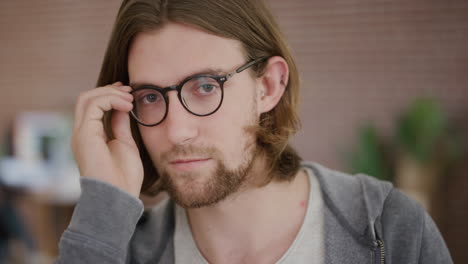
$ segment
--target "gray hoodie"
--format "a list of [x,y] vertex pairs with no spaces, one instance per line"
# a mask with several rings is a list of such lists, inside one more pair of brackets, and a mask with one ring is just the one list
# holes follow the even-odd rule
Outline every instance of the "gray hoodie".
[[[388,183],[360,174],[354,176],[328,169],[316,163],[304,163],[303,165],[312,169],[319,180],[324,202],[325,263],[396,263],[453,263],[445,243],[432,219],[421,206]],[[166,200],[150,211],[144,212],[143,205],[140,200],[113,186],[90,178],[81,177],[82,193],[69,226],[62,236],[59,246],[59,257],[56,262],[69,264],[78,263],[174,263],[174,247],[173,242],[174,226],[174,204],[172,200]]]

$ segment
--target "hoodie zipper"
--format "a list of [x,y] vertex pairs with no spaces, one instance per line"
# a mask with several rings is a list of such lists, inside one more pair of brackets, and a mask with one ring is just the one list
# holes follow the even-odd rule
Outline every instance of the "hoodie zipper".
[[377,242],[376,254],[375,263],[378,264],[385,264],[385,248],[384,244],[382,240],[378,239]]

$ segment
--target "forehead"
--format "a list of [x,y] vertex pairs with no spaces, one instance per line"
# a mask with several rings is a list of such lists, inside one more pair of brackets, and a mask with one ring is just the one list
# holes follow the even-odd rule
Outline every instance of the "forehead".
[[150,32],[138,34],[133,41],[129,51],[128,66],[130,81],[140,83],[151,83],[161,85],[171,85],[189,76],[208,69],[231,71],[242,64],[244,60],[241,43],[236,40],[220,37],[206,32],[194,27],[180,24],[168,23],[160,29]]

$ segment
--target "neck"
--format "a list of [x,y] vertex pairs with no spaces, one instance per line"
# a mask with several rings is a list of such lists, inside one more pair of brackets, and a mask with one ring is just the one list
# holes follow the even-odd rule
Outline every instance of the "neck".
[[[193,236],[198,248],[207,260],[211,263],[225,262],[229,260],[236,262],[272,262],[280,258],[294,240],[302,224],[306,211],[308,200],[309,188],[308,175],[301,169],[292,181],[284,182],[274,181],[262,187],[256,187],[252,182],[223,201],[208,207],[186,210]],[[251,172],[250,179],[261,179],[261,170],[255,165]]]

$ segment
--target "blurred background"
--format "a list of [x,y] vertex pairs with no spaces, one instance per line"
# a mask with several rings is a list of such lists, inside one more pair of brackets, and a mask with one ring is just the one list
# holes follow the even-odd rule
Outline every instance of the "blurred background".
[[[301,115],[304,129],[292,140],[304,159],[317,162],[331,168],[351,173],[366,173],[392,182],[422,204],[433,216],[445,239],[456,263],[467,263],[468,209],[468,172],[467,138],[468,132],[468,0],[438,0],[336,0],[268,0],[294,52],[302,76]],[[0,7],[0,246],[0,263],[51,263],[57,254],[58,239],[67,225],[79,194],[78,173],[68,144],[73,118],[73,107],[79,93],[94,87],[120,1],[0,0]]]

